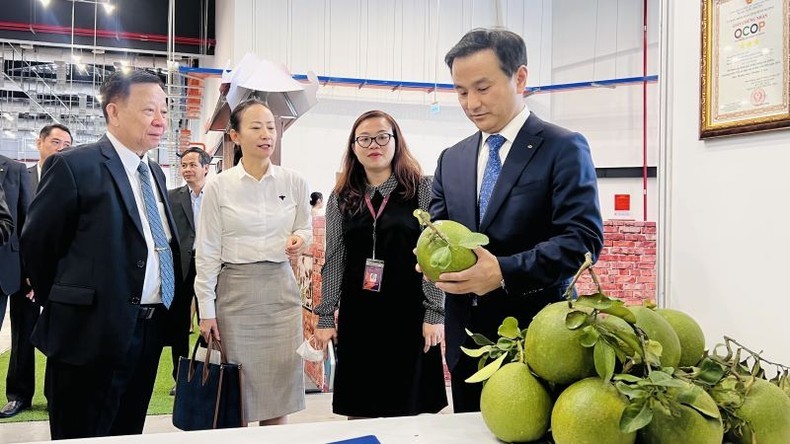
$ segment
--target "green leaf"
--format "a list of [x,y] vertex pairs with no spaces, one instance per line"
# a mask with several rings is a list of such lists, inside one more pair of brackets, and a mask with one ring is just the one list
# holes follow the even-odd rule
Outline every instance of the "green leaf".
[[622,302],[613,300],[607,296],[602,293],[596,293],[596,294],[580,296],[574,303],[575,305],[597,309],[600,311],[612,307],[615,302],[620,302],[621,305]]
[[620,301],[616,301],[620,303],[615,303],[612,307],[601,309],[599,311],[615,316],[619,317],[624,320],[630,324],[636,324],[636,318],[633,312],[627,308]]
[[474,333],[467,329],[465,329],[467,335],[471,337],[476,344],[481,346],[488,345],[494,345],[494,343],[483,335],[482,334]]
[[623,351],[630,356],[641,356],[641,344],[635,332],[631,329],[620,329],[610,323],[602,322],[596,322],[595,325],[597,330],[605,337],[611,338],[610,343],[614,342],[618,343]]
[[515,342],[511,339],[503,337],[498,340],[496,346],[499,349],[505,351],[510,351],[514,346]]
[[606,382],[610,381],[613,375],[616,361],[615,353],[611,346],[604,341],[596,341],[593,351],[594,364],[597,374]]
[[700,368],[696,378],[708,385],[715,385],[723,378],[726,373],[726,369],[720,364],[706,357],[700,364]]
[[635,432],[649,424],[652,420],[653,416],[653,412],[648,399],[638,398],[637,400],[630,402],[621,415],[620,424],[620,430],[624,433],[631,433]]
[[645,398],[649,396],[649,391],[642,388],[636,387],[631,386],[621,381],[616,381],[615,386],[618,390],[621,393],[630,399]]
[[461,347],[462,352],[468,356],[475,358],[480,357],[487,353],[491,350],[492,346],[487,345],[477,349],[470,349],[465,347]]
[[566,315],[565,322],[566,327],[571,330],[577,329],[586,323],[589,317],[589,316],[586,312],[575,310],[570,312]]
[[520,331],[518,325],[518,320],[514,317],[508,317],[503,320],[497,331],[499,335],[506,338],[515,339],[519,337]]
[[588,348],[595,346],[599,339],[600,335],[596,329],[591,325],[586,325],[582,330],[582,334],[580,338],[580,342],[583,347]]
[[660,359],[663,349],[662,345],[657,341],[649,339],[646,340],[645,353],[646,353],[645,360],[649,365],[656,367],[660,366]]
[[614,375],[613,379],[616,381],[621,381],[635,383],[641,381],[642,379],[636,376],[629,374],[616,374],[618,375]]
[[655,370],[650,373],[647,378],[651,384],[655,386],[680,388],[682,389],[686,387],[686,383],[679,379],[675,378],[671,375],[662,371]]
[[507,354],[504,354],[494,361],[490,363],[474,374],[465,380],[465,382],[470,383],[475,383],[484,381],[491,377],[501,366],[504,360],[507,356]]
[[448,246],[444,246],[437,249],[431,254],[430,261],[430,265],[441,270],[446,269],[451,264],[452,258],[452,254],[450,249]]
[[679,391],[676,398],[679,403],[684,404],[696,410],[703,415],[712,418],[720,418],[720,413],[715,401],[710,398],[703,395],[704,391],[698,386],[689,383],[684,389]]
[[458,244],[459,246],[470,249],[474,249],[480,246],[488,245],[490,239],[486,235],[479,233],[473,232],[469,232]]

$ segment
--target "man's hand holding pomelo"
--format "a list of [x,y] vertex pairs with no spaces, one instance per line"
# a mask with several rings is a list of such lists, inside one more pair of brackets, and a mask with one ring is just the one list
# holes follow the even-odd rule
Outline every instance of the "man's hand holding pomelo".
[[475,265],[463,271],[458,272],[442,273],[439,280],[435,286],[446,293],[457,294],[464,294],[473,293],[482,296],[500,287],[503,277],[497,258],[483,247],[477,247],[473,251],[477,256],[477,261]]

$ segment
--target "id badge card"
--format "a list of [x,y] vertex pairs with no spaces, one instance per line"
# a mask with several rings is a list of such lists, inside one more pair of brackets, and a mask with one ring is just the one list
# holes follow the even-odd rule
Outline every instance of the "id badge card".
[[375,259],[369,259],[366,260],[363,279],[363,289],[375,292],[380,292],[384,266],[384,261]]

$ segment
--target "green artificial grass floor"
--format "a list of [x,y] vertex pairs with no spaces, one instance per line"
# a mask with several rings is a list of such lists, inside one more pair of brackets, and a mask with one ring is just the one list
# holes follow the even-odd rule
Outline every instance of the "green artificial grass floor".
[[[156,382],[148,410],[148,415],[159,415],[172,414],[174,397],[169,396],[169,392],[174,386],[172,375],[173,366],[170,347],[165,347],[161,356]],[[36,349],[36,389],[31,408],[23,411],[12,418],[0,419],[0,424],[12,422],[33,421],[43,421],[48,420],[48,414],[46,410],[46,399],[43,393],[43,386],[45,363],[45,357]],[[6,380],[10,351],[0,354],[0,407],[6,403]],[[190,354],[198,335],[193,333],[190,337]]]

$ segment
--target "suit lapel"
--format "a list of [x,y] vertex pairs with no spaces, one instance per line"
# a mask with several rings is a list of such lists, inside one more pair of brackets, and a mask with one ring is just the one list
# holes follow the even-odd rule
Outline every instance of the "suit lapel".
[[102,154],[107,158],[105,165],[108,169],[122,198],[122,200],[129,216],[133,221],[141,236],[145,238],[138,210],[130,182],[120,158],[116,152],[108,138],[106,136],[99,140]]
[[0,159],[0,184],[2,184],[6,175],[7,165],[7,161],[4,159]]
[[37,190],[38,184],[39,184],[38,171],[38,164],[35,164],[35,165],[31,167],[27,170],[30,176],[31,183],[33,184],[33,188],[34,194]]
[[496,183],[487,209],[485,219],[480,222],[479,232],[485,232],[503,204],[512,187],[517,183],[523,171],[543,141],[541,137],[536,136],[542,131],[543,123],[536,115],[531,113],[528,119],[522,127],[512,145]]
[[195,229],[194,218],[193,209],[192,211],[191,192],[189,186],[185,185],[180,193],[180,197],[181,205],[191,228],[194,232]]
[[478,131],[477,136],[473,138],[462,148],[463,152],[460,157],[461,161],[459,176],[460,180],[451,183],[460,183],[461,188],[459,195],[470,201],[464,202],[459,207],[461,210],[457,221],[461,223],[473,231],[478,231],[478,209],[477,201],[478,197],[477,188],[477,162],[481,139],[481,133]]
[[157,163],[150,161],[149,165],[154,177],[157,187],[157,191],[162,202],[165,210],[167,221],[169,225],[173,241],[175,242],[177,237],[177,233],[173,219],[172,213],[169,205],[167,204],[168,200],[166,184],[166,180],[161,169]]

